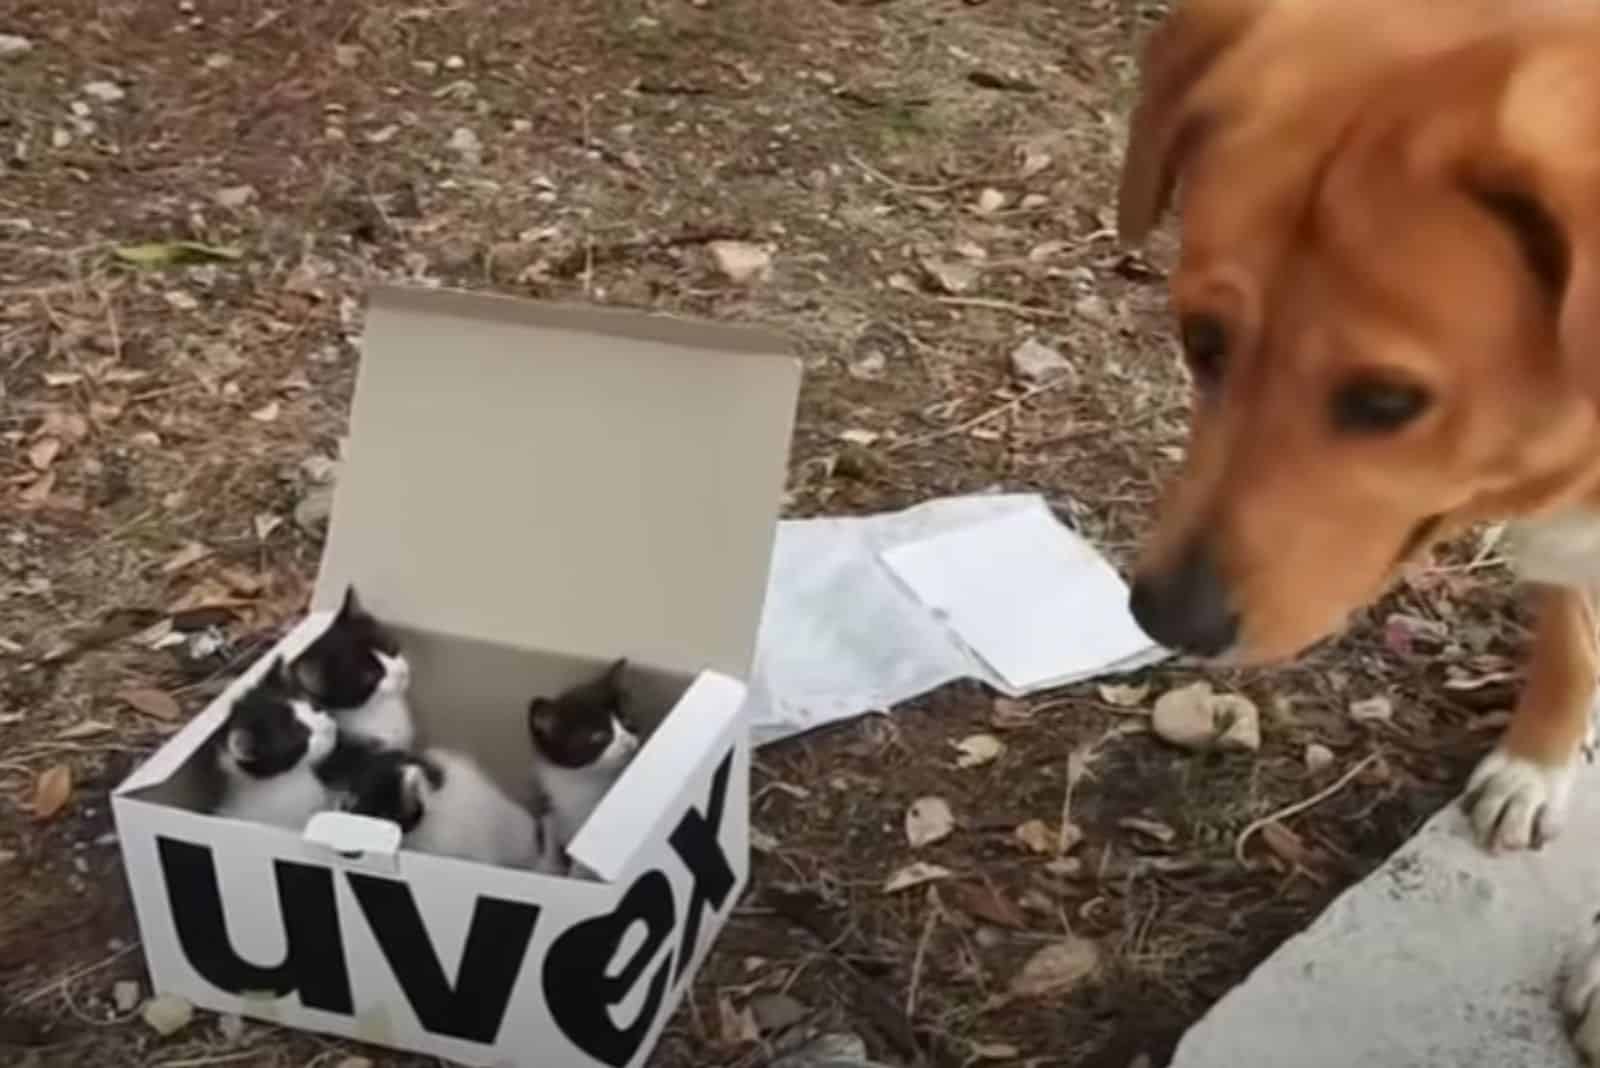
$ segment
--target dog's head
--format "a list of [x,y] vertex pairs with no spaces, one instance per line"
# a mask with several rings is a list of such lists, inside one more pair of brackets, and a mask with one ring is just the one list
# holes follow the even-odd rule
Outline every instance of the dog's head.
[[1418,4],[1371,0],[1191,0],[1171,14],[1148,44],[1123,177],[1118,219],[1125,240],[1143,239],[1177,190],[1182,251],[1170,292],[1196,394],[1188,453],[1136,569],[1131,606],[1144,629],[1173,649],[1245,664],[1289,656],[1336,629],[1350,612],[1378,595],[1401,564],[1441,536],[1482,518],[1518,516],[1561,506],[1593,487],[1600,464],[1600,64],[1600,18],[1543,24],[1528,11],[1577,6],[1549,0],[1521,5],[1465,0]]

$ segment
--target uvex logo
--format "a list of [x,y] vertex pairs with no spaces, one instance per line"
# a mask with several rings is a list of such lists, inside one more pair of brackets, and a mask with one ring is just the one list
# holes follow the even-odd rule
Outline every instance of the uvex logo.
[[[333,880],[346,879],[364,919],[422,1026],[429,1032],[485,1044],[495,1043],[543,910],[535,904],[480,895],[476,900],[455,979],[446,976],[427,926],[405,881],[299,861],[274,860],[278,913],[287,945],[282,960],[267,966],[243,959],[231,945],[212,849],[205,845],[158,835],[157,848],[172,920],[183,954],[199,976],[228,993],[266,992],[280,998],[293,994],[308,1008],[354,1016],[356,1009]],[[681,983],[698,944],[705,912],[722,910],[738,880],[719,841],[734,753],[730,748],[714,773],[704,809],[689,807],[668,837],[673,855],[691,877],[691,890],[681,909],[667,873],[654,867],[636,877],[611,912],[574,923],[551,939],[539,972],[544,998],[558,1027],[578,1049],[611,1068],[628,1065],[654,1026],[671,989]],[[614,1022],[614,1011],[643,983],[642,1005],[626,1027]],[[642,924],[645,937],[619,961],[625,933]]]

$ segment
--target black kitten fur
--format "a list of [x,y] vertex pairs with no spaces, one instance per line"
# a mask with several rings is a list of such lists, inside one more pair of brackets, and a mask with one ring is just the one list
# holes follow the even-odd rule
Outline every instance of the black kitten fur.
[[304,698],[292,685],[280,659],[275,661],[259,682],[235,701],[223,729],[214,736],[218,744],[226,747],[233,764],[241,771],[255,778],[270,778],[291,770],[305,757],[312,731],[295,711],[293,702]]
[[617,725],[627,728],[626,697],[620,681],[627,664],[626,659],[618,659],[597,678],[568,690],[553,698],[534,697],[527,710],[530,735],[537,751],[550,764],[569,769],[585,768],[595,763],[613,742]]
[[354,589],[350,587],[331,625],[292,662],[290,669],[294,682],[320,706],[337,712],[359,708],[371,699],[384,680],[386,670],[377,653],[393,658],[401,656],[398,644],[378,620],[362,607]]
[[421,798],[412,795],[405,787],[403,774],[406,768],[414,766],[420,769],[430,785],[436,790],[443,786],[443,772],[437,765],[423,757],[401,751],[387,750],[370,754],[360,760],[350,785],[350,797],[346,809],[357,814],[391,820],[398,824],[403,833],[409,833],[420,823],[425,813],[425,806]]

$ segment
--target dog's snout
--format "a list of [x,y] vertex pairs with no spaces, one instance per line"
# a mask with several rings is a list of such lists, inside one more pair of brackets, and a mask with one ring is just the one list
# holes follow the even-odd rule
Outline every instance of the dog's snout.
[[1129,605],[1136,622],[1154,641],[1171,650],[1201,657],[1216,657],[1226,652],[1236,643],[1239,627],[1238,615],[1230,606],[1227,588],[1204,544],[1196,543],[1171,569],[1141,575],[1133,582]]

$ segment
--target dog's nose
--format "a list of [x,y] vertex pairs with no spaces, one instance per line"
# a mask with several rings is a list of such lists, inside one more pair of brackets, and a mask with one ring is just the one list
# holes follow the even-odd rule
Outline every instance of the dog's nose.
[[1176,568],[1165,572],[1138,576],[1131,588],[1129,606],[1133,617],[1146,634],[1161,645],[1174,651],[1201,657],[1217,657],[1233,646],[1238,636],[1239,619],[1228,603],[1227,589],[1205,547],[1198,543],[1184,555]]

